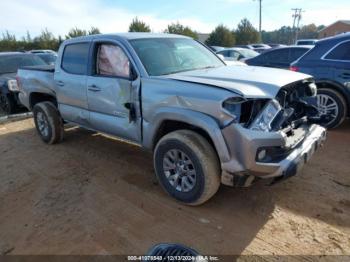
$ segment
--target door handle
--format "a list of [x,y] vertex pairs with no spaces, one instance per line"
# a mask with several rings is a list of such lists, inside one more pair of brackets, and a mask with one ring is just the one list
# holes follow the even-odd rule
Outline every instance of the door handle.
[[101,91],[101,88],[93,84],[93,85],[88,86],[88,90],[93,92],[97,92]]
[[344,79],[350,79],[350,73],[345,73],[347,72],[340,74],[339,76]]
[[57,81],[57,85],[60,86],[64,86],[65,85],[63,81]]

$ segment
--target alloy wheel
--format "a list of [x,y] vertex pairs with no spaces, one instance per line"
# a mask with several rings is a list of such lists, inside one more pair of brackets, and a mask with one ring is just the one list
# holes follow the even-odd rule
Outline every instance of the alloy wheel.
[[47,118],[44,113],[40,112],[38,112],[36,118],[37,118],[37,122],[39,130],[42,136],[47,137],[49,133],[49,124],[47,120]]
[[176,149],[172,149],[167,152],[164,156],[163,161],[163,169],[166,177],[171,186],[173,186],[177,191],[182,192],[189,192],[195,187],[196,183],[196,171],[192,161],[185,153],[180,150]]
[[329,117],[329,122],[331,122],[335,120],[339,113],[339,108],[337,102],[331,97],[325,94],[318,94],[317,97],[317,106],[319,113],[320,116],[325,116],[325,115]]

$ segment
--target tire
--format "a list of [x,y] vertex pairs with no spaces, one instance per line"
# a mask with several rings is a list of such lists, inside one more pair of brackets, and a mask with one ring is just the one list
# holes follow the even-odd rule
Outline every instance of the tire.
[[38,132],[41,138],[45,143],[49,144],[53,144],[61,142],[63,138],[64,131],[63,126],[62,119],[57,109],[52,102],[42,102],[35,105],[33,109],[33,113],[35,125]]
[[[200,135],[192,131],[186,130],[179,130],[170,133],[161,138],[154,151],[154,165],[157,177],[161,185],[168,194],[184,204],[196,206],[202,204],[208,200],[218,191],[220,184],[220,164],[216,152],[206,139]],[[178,163],[179,165],[173,164]]]
[[7,115],[9,115],[15,113],[16,109],[16,104],[13,98],[10,94],[6,94],[0,93],[0,110],[6,114]]
[[[346,102],[344,98],[338,91],[328,88],[322,88],[318,89],[317,96],[317,105],[321,116],[329,114],[331,111],[333,117],[329,116],[331,118],[323,120],[320,124],[329,129],[334,128],[338,126],[343,122],[346,117],[347,113],[347,107]],[[331,104],[335,105],[331,108],[337,108],[333,110],[326,110],[327,106],[331,105]]]

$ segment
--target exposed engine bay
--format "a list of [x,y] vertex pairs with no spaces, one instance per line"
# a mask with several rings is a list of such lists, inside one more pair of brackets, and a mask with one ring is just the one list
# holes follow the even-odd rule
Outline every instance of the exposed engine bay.
[[315,83],[311,80],[304,80],[284,87],[279,91],[275,99],[252,99],[242,103],[241,108],[241,114],[239,122],[245,127],[253,130],[266,132],[283,130],[287,134],[304,124],[309,123],[317,123],[320,119],[316,105],[316,97],[317,89]]

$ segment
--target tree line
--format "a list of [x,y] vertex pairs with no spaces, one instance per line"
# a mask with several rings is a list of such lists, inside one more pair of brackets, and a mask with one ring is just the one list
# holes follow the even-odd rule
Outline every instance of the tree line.
[[[296,31],[292,28],[288,26],[284,26],[277,30],[271,31],[263,31],[260,38],[260,34],[247,18],[241,20],[236,29],[230,29],[226,26],[222,24],[217,26],[210,34],[205,44],[218,46],[231,47],[236,44],[241,45],[262,42],[267,43],[292,44]],[[90,30],[84,30],[76,27],[71,29],[64,37],[60,36],[57,37],[47,29],[42,30],[41,34],[33,38],[28,31],[26,36],[19,39],[8,31],[2,33],[0,40],[0,51],[20,51],[38,49],[45,49],[58,50],[59,46],[64,40],[80,36],[99,34],[102,32],[96,27],[91,27]],[[178,22],[169,24],[163,33],[167,33],[178,34],[188,36],[198,40],[198,32]],[[302,27],[298,32],[299,38],[317,38],[318,31],[325,27],[311,24]],[[129,32],[152,32],[149,25],[136,17],[134,18],[129,26]]]

